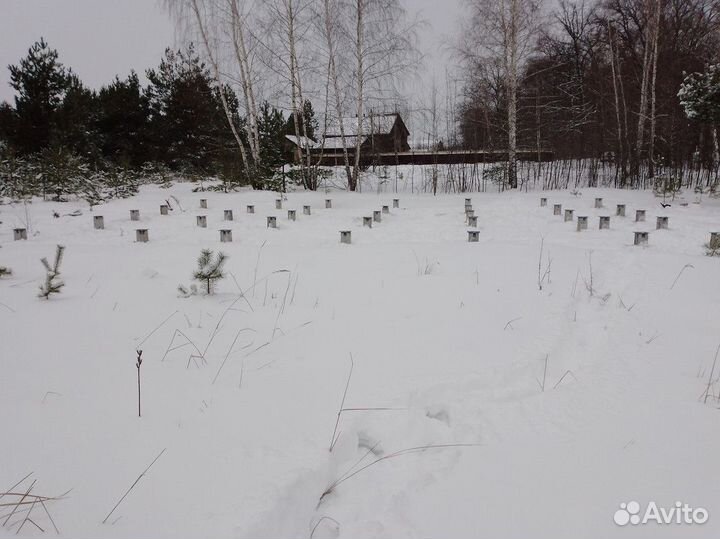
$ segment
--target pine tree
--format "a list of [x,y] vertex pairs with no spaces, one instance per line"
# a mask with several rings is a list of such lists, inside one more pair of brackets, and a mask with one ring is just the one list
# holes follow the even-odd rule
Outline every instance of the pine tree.
[[[318,121],[315,116],[315,112],[313,108],[312,103],[308,100],[304,100],[302,108],[302,113],[299,117],[300,122],[299,131],[302,136],[306,128],[308,138],[315,141],[319,125]],[[295,136],[295,126],[294,115],[290,114],[287,121],[285,129],[285,134]]]
[[124,81],[117,78],[110,84],[101,88],[97,96],[98,104],[97,130],[99,134],[99,142],[103,156],[119,165],[139,167],[150,158],[149,130],[149,117],[150,113],[148,97],[143,92],[138,76],[134,71]]
[[46,270],[46,276],[45,281],[40,287],[40,292],[37,297],[49,299],[52,294],[59,293],[64,286],[64,282],[58,278],[60,271],[60,265],[63,258],[65,247],[61,245],[57,245],[54,265],[50,266],[47,258],[42,258],[41,261]]
[[258,124],[261,160],[262,166],[259,177],[255,181],[254,188],[261,189],[284,190],[284,183],[280,173],[285,162],[283,150],[286,123],[283,113],[266,101],[260,106]]
[[58,59],[58,52],[50,48],[42,38],[29,49],[27,57],[21,60],[19,65],[9,65],[11,86],[17,93],[15,100],[15,107],[17,120],[12,143],[22,153],[34,153],[50,145],[52,129],[56,111],[61,104],[69,83],[68,74]]
[[[147,76],[151,84],[147,92],[150,109],[150,120],[152,136],[155,143],[156,159],[164,162],[176,170],[191,173],[210,173],[219,155],[218,138],[228,139],[232,137],[226,121],[220,97],[207,67],[200,59],[192,45],[185,50],[174,51],[168,48],[158,70],[148,70]],[[232,91],[228,88],[224,88],[226,94]],[[234,97],[231,102],[238,102]]]
[[678,93],[678,97],[687,117],[711,127],[713,142],[713,164],[720,162],[720,144],[718,140],[717,125],[720,121],[720,64],[710,65],[704,73],[693,73],[685,77]]
[[8,267],[4,266],[0,266],[0,278],[1,278],[5,276],[11,276],[12,274],[12,269]]
[[193,278],[201,282],[205,288],[208,295],[212,295],[217,281],[225,277],[223,270],[227,257],[224,253],[219,252],[217,257],[213,257],[213,251],[206,249],[201,251],[201,255],[198,259],[198,268],[194,273]]
[[67,77],[67,85],[62,102],[56,110],[52,124],[51,137],[51,146],[60,147],[91,162],[96,163],[100,157],[100,151],[97,144],[98,136],[97,128],[98,102],[95,92],[87,88],[74,73],[68,70]]

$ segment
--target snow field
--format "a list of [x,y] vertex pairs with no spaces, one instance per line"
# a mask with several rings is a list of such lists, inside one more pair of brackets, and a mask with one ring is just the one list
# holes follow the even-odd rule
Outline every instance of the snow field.
[[[28,207],[31,225],[28,241],[12,242],[12,230],[27,220],[23,206],[0,206],[0,264],[13,268],[13,276],[0,279],[0,405],[3,409],[0,490],[33,471],[34,493],[55,495],[73,488],[67,498],[47,506],[65,537],[439,537],[712,537],[720,531],[720,487],[714,477],[719,439],[717,402],[699,403],[719,340],[720,290],[718,259],[705,256],[703,245],[717,228],[720,202],[709,199],[663,209],[652,193],[586,189],[577,197],[565,192],[448,195],[288,193],[282,210],[275,209],[275,192],[192,193],[189,185],[179,183],[168,190],[150,186],[132,199],[114,201],[90,211],[81,203],[36,202]],[[671,504],[679,500],[709,509],[710,521],[703,526],[618,528],[611,518],[621,502],[636,500]],[[221,250],[230,256],[216,295],[178,298],[177,284],[189,285],[201,248]],[[39,258],[53,256],[56,243],[66,245],[63,293],[45,301],[35,295],[44,274]],[[463,209],[466,196],[472,197],[480,235],[479,243],[468,243]],[[587,232],[551,213],[553,202],[590,218]],[[104,525],[100,523],[135,479],[164,448],[165,452]],[[445,446],[384,459],[348,478],[323,497],[328,486],[384,456],[420,446]],[[142,348],[143,418],[137,418],[136,348]],[[340,415],[338,444],[329,449],[353,354],[354,365],[344,405],[348,409]],[[371,229],[362,227],[362,217],[389,204],[391,212]],[[538,291],[538,257],[543,236],[543,269],[551,258],[550,280]],[[649,247],[632,246],[635,230],[650,231]],[[175,195],[181,208],[161,217],[159,206]],[[135,243],[135,228],[149,229],[148,244]],[[657,215],[669,216],[669,230],[654,231]],[[233,230],[233,243],[220,243],[220,228]],[[352,230],[352,245],[340,244],[339,230]],[[598,230],[599,215],[611,215],[610,230]],[[616,203],[627,203],[627,218],[614,217]],[[94,230],[92,215],[104,215],[105,230]],[[634,223],[635,209],[647,209],[647,222]],[[18,527],[0,526],[0,536],[14,536]],[[196,227],[196,215],[207,215],[208,229]],[[268,215],[277,215],[278,229],[266,228]],[[130,209],[140,209],[140,222],[130,222]],[[594,197],[604,197],[605,209],[593,208]],[[52,218],[81,208],[83,216]],[[287,220],[287,209],[297,209],[297,222]],[[225,209],[233,209],[233,222],[222,221]],[[548,196],[548,207],[539,207],[539,196]],[[208,198],[208,210],[199,208],[199,198]],[[20,536],[39,534],[26,525]],[[52,526],[38,513],[38,525]]]

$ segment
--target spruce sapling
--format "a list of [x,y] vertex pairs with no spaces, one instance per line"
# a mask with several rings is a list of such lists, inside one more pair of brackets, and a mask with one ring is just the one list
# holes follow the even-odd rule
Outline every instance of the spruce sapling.
[[46,276],[44,284],[40,284],[40,292],[37,297],[49,299],[50,295],[55,293],[59,293],[64,286],[64,282],[58,278],[60,273],[59,269],[63,258],[65,247],[61,245],[57,245],[54,265],[50,266],[47,258],[40,259],[46,270]]
[[11,276],[12,274],[12,269],[8,267],[2,266],[0,266],[0,278],[6,276]]
[[216,258],[213,255],[213,251],[205,248],[198,259],[198,268],[194,273],[193,278],[203,283],[208,295],[212,295],[216,281],[225,277],[223,270],[227,257],[224,253],[219,252]]

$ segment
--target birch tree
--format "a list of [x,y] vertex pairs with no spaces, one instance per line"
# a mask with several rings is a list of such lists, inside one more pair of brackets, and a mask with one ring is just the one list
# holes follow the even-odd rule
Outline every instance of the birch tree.
[[[202,49],[211,66],[216,84],[221,90],[221,97],[228,124],[236,141],[247,175],[254,173],[261,167],[256,99],[253,83],[253,75],[249,58],[247,42],[247,20],[243,11],[242,0],[163,0],[166,8],[178,26],[190,39],[197,38],[202,45]],[[232,115],[222,88],[236,82],[240,87],[247,120],[245,124],[246,139],[250,150],[249,157],[246,147],[246,142],[241,136],[233,120]],[[232,69],[232,74],[226,72],[226,58],[232,57],[237,64],[228,66]]]
[[299,149],[299,168],[300,180],[305,188],[315,190],[318,186],[318,172],[312,161],[310,133],[307,124],[303,120],[303,111],[308,101],[308,95],[316,93],[321,85],[316,82],[323,78],[316,59],[317,55],[313,19],[313,0],[269,0],[263,4],[263,21],[256,31],[263,32],[255,37],[264,52],[259,56],[278,81],[276,97],[278,101],[287,103],[286,108],[291,116],[295,140]]
[[[355,103],[356,127],[354,150],[354,160],[348,186],[349,190],[354,191],[359,187],[359,179],[361,160],[361,147],[365,137],[372,133],[365,133],[365,118],[369,103],[384,106],[390,103],[397,103],[399,94],[398,87],[402,83],[401,78],[410,74],[418,64],[420,59],[416,42],[417,30],[422,22],[410,19],[399,0],[352,0],[347,4],[343,4],[341,15],[352,30],[346,33],[346,39],[339,45],[353,51],[353,61],[354,67],[351,77],[350,92]],[[344,146],[346,139],[342,137]]]
[[[322,10],[315,19],[320,21],[319,32],[323,37],[326,50],[328,68],[327,73],[326,110],[329,110],[330,90],[333,95],[334,115],[338,122],[344,162],[344,168],[348,186],[353,185],[353,172],[352,172],[344,122],[340,120],[344,117],[343,103],[343,93],[341,89],[340,75],[338,67],[338,56],[337,45],[344,30],[340,13],[340,6],[338,0],[322,0]],[[327,131],[328,117],[326,112],[324,135]]]
[[469,13],[464,29],[459,51],[463,61],[472,65],[499,65],[502,70],[502,76],[507,104],[507,181],[510,188],[517,188],[517,131],[518,85],[521,72],[529,55],[540,26],[539,3],[535,0],[466,0]]

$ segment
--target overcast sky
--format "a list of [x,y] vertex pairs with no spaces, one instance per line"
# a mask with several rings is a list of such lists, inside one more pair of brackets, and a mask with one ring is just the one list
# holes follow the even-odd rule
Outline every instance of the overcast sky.
[[[133,68],[142,75],[146,69],[157,65],[166,47],[175,45],[175,33],[172,23],[155,0],[0,0],[0,100],[12,100],[14,94],[9,85],[8,65],[17,63],[26,53],[31,44],[42,37],[59,52],[62,63],[72,68],[88,86],[96,88],[112,80],[116,74],[124,78]],[[439,50],[444,36],[451,34],[460,14],[461,0],[403,0],[409,11],[422,14],[429,26],[422,36],[422,46],[427,56],[427,68],[422,79],[429,84],[431,78],[426,73],[436,73],[441,87],[444,79],[444,60]]]

